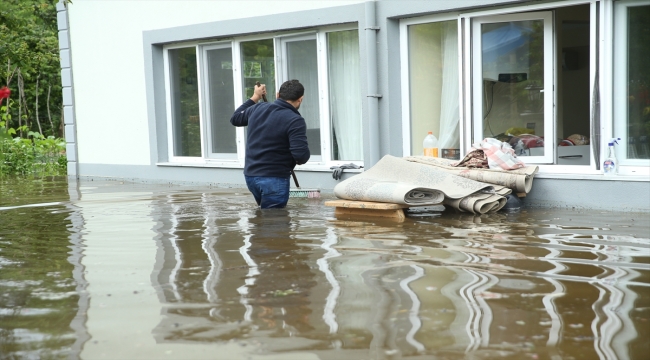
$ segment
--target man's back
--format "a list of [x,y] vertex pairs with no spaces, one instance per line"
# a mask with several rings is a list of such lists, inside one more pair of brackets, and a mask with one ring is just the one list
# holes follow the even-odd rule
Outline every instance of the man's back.
[[296,163],[306,163],[310,156],[306,134],[306,125],[304,120],[297,110],[290,104],[283,100],[279,99],[272,103],[255,103],[250,99],[237,109],[231,119],[231,123],[236,126],[248,126],[244,176],[260,176],[283,177],[289,176]]

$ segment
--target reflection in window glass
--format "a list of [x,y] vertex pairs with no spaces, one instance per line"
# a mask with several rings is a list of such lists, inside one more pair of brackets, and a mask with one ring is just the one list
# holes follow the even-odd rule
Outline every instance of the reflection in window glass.
[[208,85],[210,123],[211,143],[211,153],[236,154],[237,150],[236,139],[236,128],[230,124],[230,118],[234,111],[234,88],[232,64],[232,48],[222,48],[222,49],[207,50]]
[[241,43],[241,52],[242,62],[241,67],[242,71],[243,95],[243,102],[253,95],[256,81],[266,85],[267,93],[267,100],[270,102],[274,101],[276,92],[275,85],[274,43],[272,39],[259,40],[244,42]]
[[458,34],[457,29],[457,21],[451,21],[423,24],[408,26],[408,42],[411,128],[411,155],[423,155],[423,140],[430,130],[438,138],[440,151],[438,156],[457,159],[460,155],[459,112]]
[[363,160],[363,147],[362,132],[360,76],[358,30],[327,33],[328,53],[328,67],[332,147],[332,160]]
[[628,32],[627,36],[628,44],[628,117],[627,121],[628,133],[628,145],[627,158],[634,159],[650,159],[649,141],[650,129],[650,23],[650,6],[628,7]]
[[543,95],[544,83],[544,20],[519,21],[482,24],[481,29],[482,65],[483,84],[482,88],[483,102],[483,132],[485,137],[493,137],[510,144],[520,156],[542,156],[544,152],[544,99]]
[[171,80],[170,85],[172,116],[173,151],[174,156],[180,156],[201,157],[201,151],[200,127],[196,53],[195,47],[188,48],[172,49],[168,52]]
[[319,112],[318,79],[317,54],[316,39],[305,40],[288,42],[286,46],[287,56],[288,78],[299,80],[305,89],[304,98],[299,110],[306,122],[307,128],[307,136],[309,148],[311,155],[321,155],[320,121]]

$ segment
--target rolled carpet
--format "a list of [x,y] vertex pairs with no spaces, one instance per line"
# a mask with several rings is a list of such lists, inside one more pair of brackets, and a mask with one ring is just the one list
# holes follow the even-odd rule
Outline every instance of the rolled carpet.
[[509,188],[518,193],[529,193],[532,188],[534,174],[538,172],[538,166],[528,166],[518,169],[513,170],[491,169],[471,168],[459,166],[453,168],[450,164],[456,161],[446,159],[423,156],[410,156],[403,158],[408,161],[434,166],[446,172],[463,177],[485,183],[504,186]]
[[333,192],[338,198],[350,200],[392,203],[414,206],[434,205],[443,203],[460,211],[466,211],[478,214],[497,211],[506,204],[504,196],[512,191],[502,186],[495,186],[451,174],[429,165],[408,161],[401,158],[386,155],[376,164],[362,173],[349,178],[336,185]]
[[[438,204],[442,203],[444,199],[444,194],[439,190],[423,188],[410,183],[385,180],[363,176],[367,171],[342,182],[337,185],[334,190],[335,195],[340,198],[349,200],[368,201],[400,204],[412,206],[420,206]],[[339,185],[346,184],[343,186]]]

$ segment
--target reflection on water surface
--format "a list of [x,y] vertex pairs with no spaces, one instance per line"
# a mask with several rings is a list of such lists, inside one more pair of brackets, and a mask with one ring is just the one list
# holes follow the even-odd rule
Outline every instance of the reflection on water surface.
[[0,192],[0,354],[8,358],[139,358],[308,359],[483,358],[642,359],[650,350],[650,220],[647,214],[531,209],[517,213],[474,216],[450,213],[434,216],[418,215],[398,224],[374,219],[335,219],[332,209],[321,205],[326,199],[291,199],[288,209],[259,211],[247,191],[237,189],[191,188],[88,180],[68,185],[63,179],[3,182]]

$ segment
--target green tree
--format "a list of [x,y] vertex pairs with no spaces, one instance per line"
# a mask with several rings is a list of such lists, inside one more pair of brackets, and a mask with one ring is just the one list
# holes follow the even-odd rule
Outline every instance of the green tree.
[[40,132],[46,136],[62,136],[61,129],[62,96],[61,87],[56,4],[58,0],[1,0],[0,5],[0,85],[5,84],[12,90],[10,106],[5,110],[8,115],[5,126],[9,128],[27,124],[31,131]]

